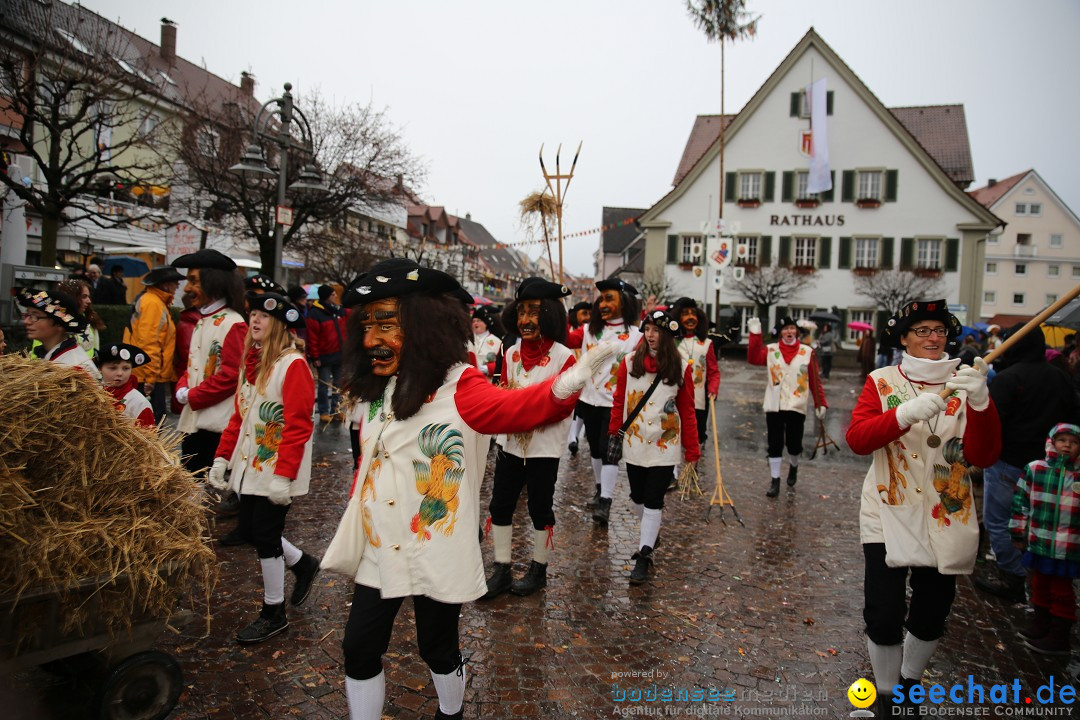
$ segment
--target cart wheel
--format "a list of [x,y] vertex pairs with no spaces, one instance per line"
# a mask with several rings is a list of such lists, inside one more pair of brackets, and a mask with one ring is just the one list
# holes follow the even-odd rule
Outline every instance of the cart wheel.
[[100,720],[160,720],[166,717],[176,705],[182,689],[182,673],[179,663],[170,655],[156,651],[147,651],[130,656],[115,666],[102,683],[96,700],[97,716]]

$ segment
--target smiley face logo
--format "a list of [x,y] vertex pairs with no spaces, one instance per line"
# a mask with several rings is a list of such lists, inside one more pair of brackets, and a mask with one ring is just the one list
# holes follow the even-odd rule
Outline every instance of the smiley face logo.
[[862,709],[866,708],[873,704],[876,699],[876,689],[874,685],[865,679],[860,678],[849,687],[847,695],[849,700],[854,707]]

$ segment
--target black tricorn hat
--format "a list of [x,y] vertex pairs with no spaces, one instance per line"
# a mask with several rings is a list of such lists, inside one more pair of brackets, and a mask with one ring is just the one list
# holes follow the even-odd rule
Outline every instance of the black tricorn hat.
[[185,280],[185,276],[177,271],[173,266],[163,266],[152,269],[143,277],[141,281],[144,286],[152,286],[171,281],[181,281]]
[[203,269],[218,269],[228,271],[236,270],[237,265],[233,260],[219,251],[212,249],[202,249],[196,252],[184,255],[171,262],[172,267],[180,268]]
[[626,293],[633,296],[639,296],[638,290],[632,285],[621,279],[616,277],[604,279],[595,283],[598,290],[614,290]]
[[883,333],[885,339],[894,347],[902,347],[900,340],[911,326],[917,322],[929,320],[937,320],[943,323],[947,331],[947,342],[951,341],[958,337],[961,331],[961,323],[948,309],[946,299],[938,300],[918,300],[907,303],[889,318]]
[[272,292],[284,296],[287,294],[285,289],[277,283],[271,277],[261,274],[257,274],[245,279],[244,286],[246,291],[255,291]]
[[569,289],[564,285],[549,281],[541,277],[533,276],[525,279],[518,285],[515,295],[515,300],[550,299],[558,299],[570,295]]
[[593,306],[591,302],[587,301],[580,301],[571,308],[570,312],[575,313],[581,310],[586,310],[591,311]]
[[418,293],[433,295],[448,294],[465,302],[463,294],[467,295],[456,279],[444,272],[421,266],[414,261],[402,258],[392,258],[378,262],[365,273],[358,277],[347,290],[342,304],[347,307]]
[[281,321],[291,328],[302,328],[306,325],[304,317],[294,305],[283,295],[271,292],[259,293],[248,291],[245,296],[252,311],[257,310],[264,312]]
[[663,310],[653,310],[644,317],[640,329],[644,332],[645,326],[649,324],[655,325],[659,328],[668,331],[672,336],[677,336],[680,328],[679,322]]
[[83,315],[79,313],[78,301],[69,295],[59,292],[38,291],[34,292],[24,288],[15,288],[13,292],[17,303],[24,307],[33,307],[45,313],[70,332],[81,332],[86,326],[86,320]]
[[132,367],[138,367],[146,364],[150,362],[150,358],[142,349],[130,344],[122,343],[113,343],[101,348],[95,361],[99,367],[110,362],[126,361],[131,363]]

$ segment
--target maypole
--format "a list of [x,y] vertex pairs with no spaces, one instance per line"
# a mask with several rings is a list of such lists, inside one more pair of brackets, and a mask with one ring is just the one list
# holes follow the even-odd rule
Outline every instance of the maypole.
[[559,275],[558,279],[560,283],[564,283],[563,254],[563,236],[562,227],[563,207],[565,196],[576,167],[582,144],[580,141],[568,174],[562,174],[560,167],[561,143],[557,149],[555,164],[556,169],[554,174],[549,174],[546,168],[543,157],[543,145],[541,145],[539,156],[540,166],[549,190],[554,198],[557,224],[558,253],[559,257]]

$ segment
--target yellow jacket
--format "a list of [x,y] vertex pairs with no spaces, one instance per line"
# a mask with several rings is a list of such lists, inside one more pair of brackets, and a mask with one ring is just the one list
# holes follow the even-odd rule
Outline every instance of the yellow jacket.
[[149,287],[135,302],[135,309],[129,325],[124,332],[124,342],[136,346],[145,352],[150,359],[149,363],[133,370],[133,374],[141,383],[150,382],[154,383],[174,381],[176,377],[173,364],[173,359],[176,341],[176,330],[169,309],[172,296],[156,287]]

